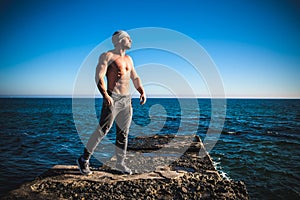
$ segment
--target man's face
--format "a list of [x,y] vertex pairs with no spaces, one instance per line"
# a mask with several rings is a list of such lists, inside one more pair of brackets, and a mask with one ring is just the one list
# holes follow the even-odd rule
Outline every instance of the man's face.
[[126,37],[121,40],[121,44],[124,48],[125,49],[130,49],[131,48],[132,40],[131,41],[130,37]]

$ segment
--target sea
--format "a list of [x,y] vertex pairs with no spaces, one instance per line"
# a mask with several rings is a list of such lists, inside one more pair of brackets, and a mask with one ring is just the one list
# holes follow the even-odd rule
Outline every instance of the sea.
[[[226,104],[219,108],[213,103],[212,99],[201,99],[149,98],[144,106],[139,105],[138,99],[132,99],[133,114],[129,137],[145,136],[159,134],[168,134],[199,135],[203,142],[212,144],[210,137],[214,138],[213,145],[208,149],[216,168],[225,178],[237,181],[243,181],[246,185],[251,199],[300,199],[300,99],[226,99]],[[75,165],[75,161],[82,152],[84,147],[84,142],[92,132],[99,117],[102,103],[102,98],[75,100],[71,98],[0,98],[0,149],[1,153],[0,168],[0,197],[17,188],[22,184],[28,182],[55,165]],[[114,143],[115,132],[113,127],[104,142],[98,146]],[[112,156],[111,152],[98,152],[105,160]],[[96,166],[104,164],[93,156],[91,163]],[[227,111],[216,116],[214,112],[219,109]],[[219,123],[217,129],[212,128],[216,121]],[[222,120],[214,120],[215,116]]]

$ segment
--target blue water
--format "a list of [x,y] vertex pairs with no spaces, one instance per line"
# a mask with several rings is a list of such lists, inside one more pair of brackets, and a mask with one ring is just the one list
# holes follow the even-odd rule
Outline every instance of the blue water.
[[[247,186],[251,199],[300,199],[300,100],[230,99],[227,102],[225,123],[222,133],[215,146],[210,152],[218,170],[231,179],[244,181]],[[72,108],[72,99],[54,98],[38,98],[34,99],[26,98],[2,98],[0,102],[0,133],[1,137],[0,144],[1,155],[0,170],[0,196],[17,187],[22,183],[33,180],[35,177],[56,164],[75,165],[75,160],[82,151],[83,147],[80,137],[77,131],[73,117]],[[139,135],[176,133],[187,134],[196,133],[206,142],[206,132],[211,123],[211,101],[207,99],[198,99],[199,109],[195,108],[190,99],[179,100],[175,99],[148,99],[147,104],[141,107],[134,98],[133,103],[134,113],[130,137],[134,137]],[[82,120],[88,119],[85,107],[86,101],[82,100],[79,104],[82,115]],[[95,110],[100,110],[101,100],[97,98]],[[114,136],[112,131],[108,138],[112,142]],[[111,154],[107,152],[103,157],[107,157]],[[92,162],[97,165],[97,160],[93,159]],[[91,114],[100,115],[96,112]]]

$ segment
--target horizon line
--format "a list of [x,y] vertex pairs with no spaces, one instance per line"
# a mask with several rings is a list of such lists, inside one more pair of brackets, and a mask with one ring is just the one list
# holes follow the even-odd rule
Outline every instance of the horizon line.
[[[233,96],[218,97],[202,96],[178,96],[178,97],[163,95],[151,95],[147,96],[148,99],[155,98],[169,98],[188,99],[234,99],[296,99],[294,100],[300,99],[300,97],[267,97],[253,96],[245,97],[239,96],[241,97]],[[77,98],[89,98],[102,99],[103,97],[99,95],[94,96],[84,95],[79,96],[67,95],[0,95],[0,98],[72,98],[70,99]],[[132,98],[139,98],[139,96],[135,95],[133,95]]]

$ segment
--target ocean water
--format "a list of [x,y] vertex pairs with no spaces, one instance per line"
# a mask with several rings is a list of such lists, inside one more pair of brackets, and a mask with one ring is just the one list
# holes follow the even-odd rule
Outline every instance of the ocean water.
[[[240,180],[246,183],[251,199],[300,199],[300,100],[242,99],[227,99],[225,122],[222,133],[210,153],[218,170],[226,177],[235,180]],[[96,99],[93,113],[86,109],[87,100],[77,101],[77,113],[80,117],[73,118],[72,98],[1,98],[0,103],[0,148],[1,152],[0,173],[0,197],[9,191],[16,188],[26,181],[30,181],[46,170],[57,164],[74,165],[76,159],[81,152],[84,146],[81,139],[89,136],[94,123],[87,123],[90,115],[98,117],[102,99]],[[195,105],[195,99],[148,99],[146,106],[140,106],[137,99],[133,99],[133,120],[130,133],[130,137],[145,135],[177,133],[184,134],[198,134],[205,141],[209,141],[206,133],[212,122],[212,105],[209,99],[196,99],[197,109]],[[114,130],[112,129],[107,138],[101,145],[114,142]],[[99,155],[107,159],[111,156],[111,152],[104,152]],[[100,164],[94,157],[92,162],[95,166]]]

